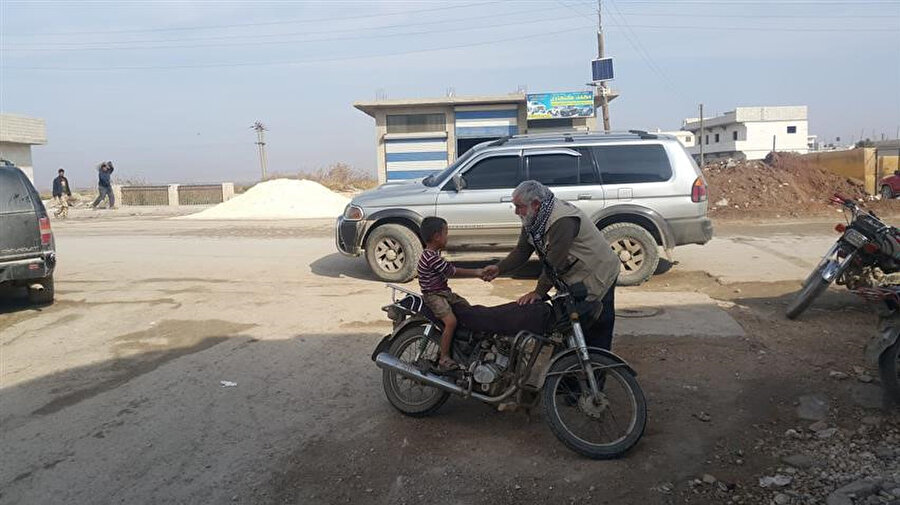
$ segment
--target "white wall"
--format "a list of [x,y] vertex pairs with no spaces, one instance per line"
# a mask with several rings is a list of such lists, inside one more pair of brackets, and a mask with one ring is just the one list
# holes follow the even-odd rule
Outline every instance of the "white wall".
[[31,150],[31,146],[27,144],[23,144],[7,142],[0,142],[0,158],[10,161],[22,170],[29,178],[33,184],[34,180]]
[[[704,142],[704,153],[715,158],[718,155],[736,157],[750,160],[763,159],[772,149],[774,135],[775,139],[775,150],[802,153],[807,153],[808,120],[786,120],[784,121],[770,121],[739,123],[732,123],[705,129],[702,137],[698,135],[697,142]],[[688,148],[689,153],[693,155],[699,155],[700,149],[698,145]],[[788,134],[787,130],[788,126],[796,126],[796,133]],[[715,134],[719,134],[719,142],[715,141]],[[706,136],[709,136],[709,144],[705,142]],[[737,140],[734,140],[734,132],[737,132]]]

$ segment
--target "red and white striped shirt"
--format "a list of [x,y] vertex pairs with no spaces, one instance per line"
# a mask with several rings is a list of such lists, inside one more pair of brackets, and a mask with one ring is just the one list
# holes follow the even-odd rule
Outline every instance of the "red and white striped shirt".
[[439,251],[425,249],[420,258],[417,265],[417,269],[420,287],[423,293],[430,293],[450,289],[448,283],[448,277],[452,277],[455,273],[456,269],[453,265],[442,258]]

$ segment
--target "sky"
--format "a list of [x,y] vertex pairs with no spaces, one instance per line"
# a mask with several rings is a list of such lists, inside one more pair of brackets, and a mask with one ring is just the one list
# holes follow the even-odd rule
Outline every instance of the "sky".
[[[99,161],[113,160],[120,181],[146,183],[251,182],[260,175],[252,122],[259,120],[267,126],[269,173],[311,172],[341,161],[373,175],[376,166],[374,120],[351,106],[355,101],[372,100],[379,94],[392,98],[444,96],[451,87],[457,95],[503,94],[524,86],[530,93],[583,90],[590,77],[590,60],[596,57],[596,0],[421,1],[256,1],[176,2],[172,1],[56,2],[2,0],[0,4],[0,111],[45,119],[49,143],[33,148],[36,185],[47,188],[58,167],[65,167],[74,187],[93,185]],[[703,103],[706,117],[752,105],[808,105],[810,132],[822,140],[896,137],[900,123],[900,0],[603,0],[603,21],[607,55],[614,58],[616,78],[610,85],[622,95],[610,104],[612,129],[679,129],[684,118],[697,116],[698,104]]]

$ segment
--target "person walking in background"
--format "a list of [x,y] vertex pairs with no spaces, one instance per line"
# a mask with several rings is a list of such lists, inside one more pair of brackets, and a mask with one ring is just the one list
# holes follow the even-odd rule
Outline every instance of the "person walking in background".
[[64,169],[60,168],[58,171],[58,176],[53,180],[52,191],[52,197],[56,200],[58,207],[54,214],[55,217],[67,218],[69,202],[68,201],[71,196],[71,191],[69,183],[65,175]]
[[91,205],[92,209],[96,209],[99,204],[106,198],[108,198],[108,209],[115,209],[115,199],[112,188],[111,181],[111,174],[114,169],[111,161],[107,161],[100,164],[98,168],[98,185],[99,195]]

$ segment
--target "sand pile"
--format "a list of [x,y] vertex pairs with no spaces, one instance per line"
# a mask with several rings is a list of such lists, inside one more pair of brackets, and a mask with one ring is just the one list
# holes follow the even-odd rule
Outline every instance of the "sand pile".
[[183,217],[184,219],[217,220],[248,220],[316,218],[335,218],[343,213],[345,207],[349,202],[348,198],[333,192],[324,186],[310,180],[276,179],[258,184],[230,200],[198,213]]

